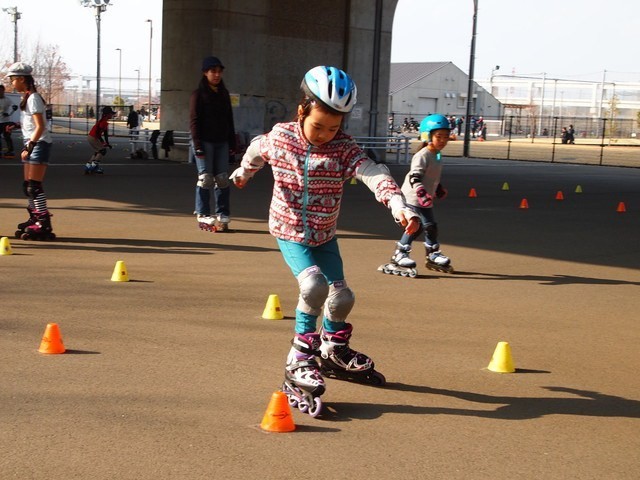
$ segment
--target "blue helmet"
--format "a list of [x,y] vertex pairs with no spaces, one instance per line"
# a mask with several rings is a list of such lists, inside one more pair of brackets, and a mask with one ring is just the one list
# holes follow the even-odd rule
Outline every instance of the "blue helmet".
[[451,129],[449,121],[446,117],[440,114],[433,114],[424,118],[420,124],[419,129],[420,136],[421,140],[426,141],[430,141],[431,137],[431,133],[433,130],[444,129],[450,131]]
[[338,68],[327,66],[316,66],[306,73],[302,82],[301,87],[302,91],[308,96],[319,101],[329,109],[338,113],[345,114],[351,112],[356,103],[357,91],[356,85],[348,74]]

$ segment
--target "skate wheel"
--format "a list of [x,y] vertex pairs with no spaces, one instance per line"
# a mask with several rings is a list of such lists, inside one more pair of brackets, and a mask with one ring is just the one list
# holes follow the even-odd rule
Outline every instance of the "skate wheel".
[[298,407],[298,403],[299,403],[296,397],[292,395],[288,395],[288,403],[291,407],[296,408]]
[[418,277],[417,276],[417,271],[414,270],[409,273],[409,277],[414,278]]
[[313,405],[309,407],[308,412],[308,413],[312,418],[316,418],[321,412],[322,408],[322,402],[320,398],[321,397],[315,397],[313,400]]
[[385,385],[386,383],[386,379],[382,373],[375,371],[373,371],[369,378],[371,385],[378,386],[380,387]]
[[309,405],[305,400],[298,402],[298,409],[299,409],[301,413],[307,413],[309,409]]
[[15,237],[16,239],[20,239],[21,237],[23,232],[21,230],[17,230],[15,233]]

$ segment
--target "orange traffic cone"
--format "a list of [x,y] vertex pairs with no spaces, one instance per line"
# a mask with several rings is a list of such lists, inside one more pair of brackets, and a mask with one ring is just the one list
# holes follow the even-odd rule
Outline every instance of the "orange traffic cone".
[[617,212],[620,213],[626,212],[626,207],[624,202],[619,202],[617,209]]
[[38,351],[41,353],[50,354],[60,354],[66,351],[64,346],[62,340],[58,325],[55,323],[48,323]]
[[281,391],[277,391],[273,393],[267,409],[265,413],[260,426],[263,430],[271,432],[291,432],[295,430],[295,425],[293,421],[292,415],[286,394]]
[[564,197],[562,191],[558,191],[555,197],[556,200],[564,200]]
[[475,198],[477,197],[477,193],[475,189],[476,188],[471,188],[468,196],[471,198]]
[[526,198],[523,198],[520,204],[519,208],[522,209],[528,209],[529,207],[528,202]]

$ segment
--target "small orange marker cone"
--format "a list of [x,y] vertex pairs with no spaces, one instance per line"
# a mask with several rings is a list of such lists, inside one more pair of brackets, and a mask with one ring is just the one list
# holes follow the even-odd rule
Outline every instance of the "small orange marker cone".
[[129,278],[126,267],[124,261],[117,261],[110,281],[117,282],[128,282]]
[[529,207],[528,202],[526,198],[523,198],[520,204],[519,208],[522,209],[528,209]]
[[267,303],[263,312],[262,317],[263,319],[272,320],[281,320],[284,318],[281,307],[278,295],[272,294],[268,297]]
[[564,200],[564,197],[562,191],[558,191],[555,197],[556,200]]
[[619,202],[618,206],[617,207],[617,211],[618,213],[622,213],[626,212],[626,207],[624,202]]
[[286,394],[281,391],[275,391],[272,395],[268,406],[263,418],[260,426],[262,430],[281,433],[294,431],[296,427],[293,421],[292,415]]
[[471,198],[475,198],[477,197],[477,193],[475,189],[476,188],[471,188],[468,196]]
[[12,251],[10,243],[8,237],[2,237],[0,240],[0,255],[12,255]]
[[487,366],[488,370],[498,373],[513,373],[516,371],[512,357],[511,350],[509,343],[503,341],[498,343],[495,350],[489,365]]
[[64,346],[62,340],[59,328],[56,323],[48,323],[38,351],[45,354],[60,354],[66,351]]

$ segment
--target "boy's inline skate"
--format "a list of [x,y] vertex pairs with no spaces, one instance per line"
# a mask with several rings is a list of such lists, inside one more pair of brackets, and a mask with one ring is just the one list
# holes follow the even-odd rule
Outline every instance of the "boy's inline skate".
[[281,389],[287,395],[289,404],[293,407],[299,409],[302,413],[306,413],[315,418],[319,415],[322,409],[322,403],[320,396],[325,392],[325,384],[319,369],[316,357],[319,353],[320,335],[313,333],[306,334],[296,334],[292,342],[292,347],[287,358],[287,364],[285,370],[285,379]]
[[103,174],[104,172],[100,164],[100,162],[94,161],[90,161],[85,164],[84,170],[84,174],[86,175],[99,174]]
[[201,230],[212,232],[217,232],[216,222],[216,218],[210,215],[205,215],[197,214],[197,219],[198,225]]
[[17,231],[15,235],[23,240],[53,240],[57,236],[53,233],[50,219],[51,215],[48,211],[39,212],[34,210],[35,223],[32,224],[25,227],[24,231]]
[[325,331],[321,331],[320,357],[320,370],[322,374],[330,378],[352,381],[377,386],[383,386],[387,383],[384,375],[374,369],[374,361],[366,355],[353,350],[349,346],[349,340],[352,334],[352,325],[347,323],[345,329],[334,333],[330,333]]
[[425,265],[428,269],[445,273],[453,273],[453,268],[451,264],[451,260],[448,257],[441,253],[439,244],[429,245],[425,244],[426,252]]
[[392,255],[390,263],[383,264],[377,269],[383,273],[413,278],[417,277],[416,262],[409,257],[409,253],[411,252],[411,246],[397,243],[397,247],[393,255]]
[[218,214],[216,218],[216,230],[220,232],[228,232],[229,230],[230,217],[226,215],[220,214]]

